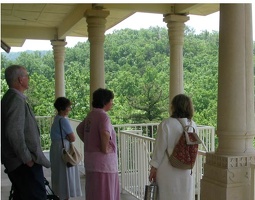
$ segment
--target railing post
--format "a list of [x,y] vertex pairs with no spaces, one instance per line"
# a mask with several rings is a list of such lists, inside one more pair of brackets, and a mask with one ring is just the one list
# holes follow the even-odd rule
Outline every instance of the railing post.
[[124,157],[126,157],[124,153],[126,148],[125,145],[126,147],[125,140],[125,135],[121,135],[119,132],[120,145],[120,149],[119,154],[120,154],[119,156],[121,160],[121,193],[123,193],[125,185],[125,181],[124,183],[125,177],[125,164],[126,164],[125,162],[126,158]]
[[215,129],[213,127],[209,130],[211,130],[211,143],[212,141],[211,146],[211,150],[209,150],[214,152],[215,150]]

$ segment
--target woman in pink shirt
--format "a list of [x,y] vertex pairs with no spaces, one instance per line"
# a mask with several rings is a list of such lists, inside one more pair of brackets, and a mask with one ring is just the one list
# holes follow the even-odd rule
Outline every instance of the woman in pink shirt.
[[93,94],[93,99],[92,103],[93,109],[88,114],[84,120],[78,125],[77,129],[77,133],[84,144],[84,161],[86,173],[86,184],[85,188],[86,192],[86,200],[120,200],[120,194],[118,172],[117,147],[116,140],[116,134],[112,125],[109,117],[106,112],[112,108],[114,96],[113,92],[107,89],[98,88]]

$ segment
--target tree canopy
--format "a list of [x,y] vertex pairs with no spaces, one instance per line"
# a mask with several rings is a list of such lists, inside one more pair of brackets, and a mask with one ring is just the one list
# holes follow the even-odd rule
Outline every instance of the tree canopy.
[[[135,30],[127,29],[115,31],[111,34],[106,35],[104,44],[105,56],[105,67],[106,87],[114,92],[115,96],[113,109],[109,112],[113,124],[159,122],[163,119],[168,117],[169,98],[170,49],[167,28],[151,27],[147,29]],[[218,75],[218,53],[219,37],[218,32],[209,32],[205,31],[196,35],[194,30],[187,27],[185,29],[185,38],[183,54],[184,58],[184,92],[192,98],[195,109],[194,119],[198,124],[216,126]],[[30,88],[26,93],[36,115],[41,116],[53,116],[55,113],[53,105],[55,96],[54,91],[54,60],[52,51],[45,52],[35,51],[31,52],[22,52],[14,59],[10,59],[5,53],[1,53],[1,97],[8,88],[4,79],[4,69],[11,64],[20,64],[26,67],[30,75]],[[72,101],[73,107],[69,117],[75,119],[82,120],[89,111],[90,107],[89,103],[90,65],[89,67],[90,58],[89,41],[78,43],[75,47],[66,49],[65,61],[64,65],[65,69],[65,79],[66,97]]]

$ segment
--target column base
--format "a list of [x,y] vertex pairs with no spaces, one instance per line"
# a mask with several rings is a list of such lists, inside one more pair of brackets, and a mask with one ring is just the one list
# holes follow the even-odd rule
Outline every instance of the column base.
[[251,170],[250,165],[251,161],[255,162],[255,155],[243,156],[234,156],[218,155],[214,153],[208,153],[206,156],[206,162],[204,166],[204,173],[203,177],[201,181],[201,200],[250,200],[251,188]]

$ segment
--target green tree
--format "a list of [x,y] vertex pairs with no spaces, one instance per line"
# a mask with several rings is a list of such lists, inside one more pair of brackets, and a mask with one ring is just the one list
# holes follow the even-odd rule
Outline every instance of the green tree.
[[55,110],[53,105],[55,96],[54,88],[54,82],[53,80],[49,81],[44,75],[35,73],[30,76],[29,89],[24,93],[28,96],[28,101],[36,115],[37,116],[52,116],[55,114]]
[[69,116],[71,118],[80,120],[84,118],[85,115],[89,112],[90,108],[89,101],[90,97],[89,76],[89,70],[85,67],[82,68],[79,63],[74,61],[75,62],[71,62],[68,66],[68,71],[67,69],[65,73],[65,77],[66,97],[71,100],[72,104],[72,111]]

